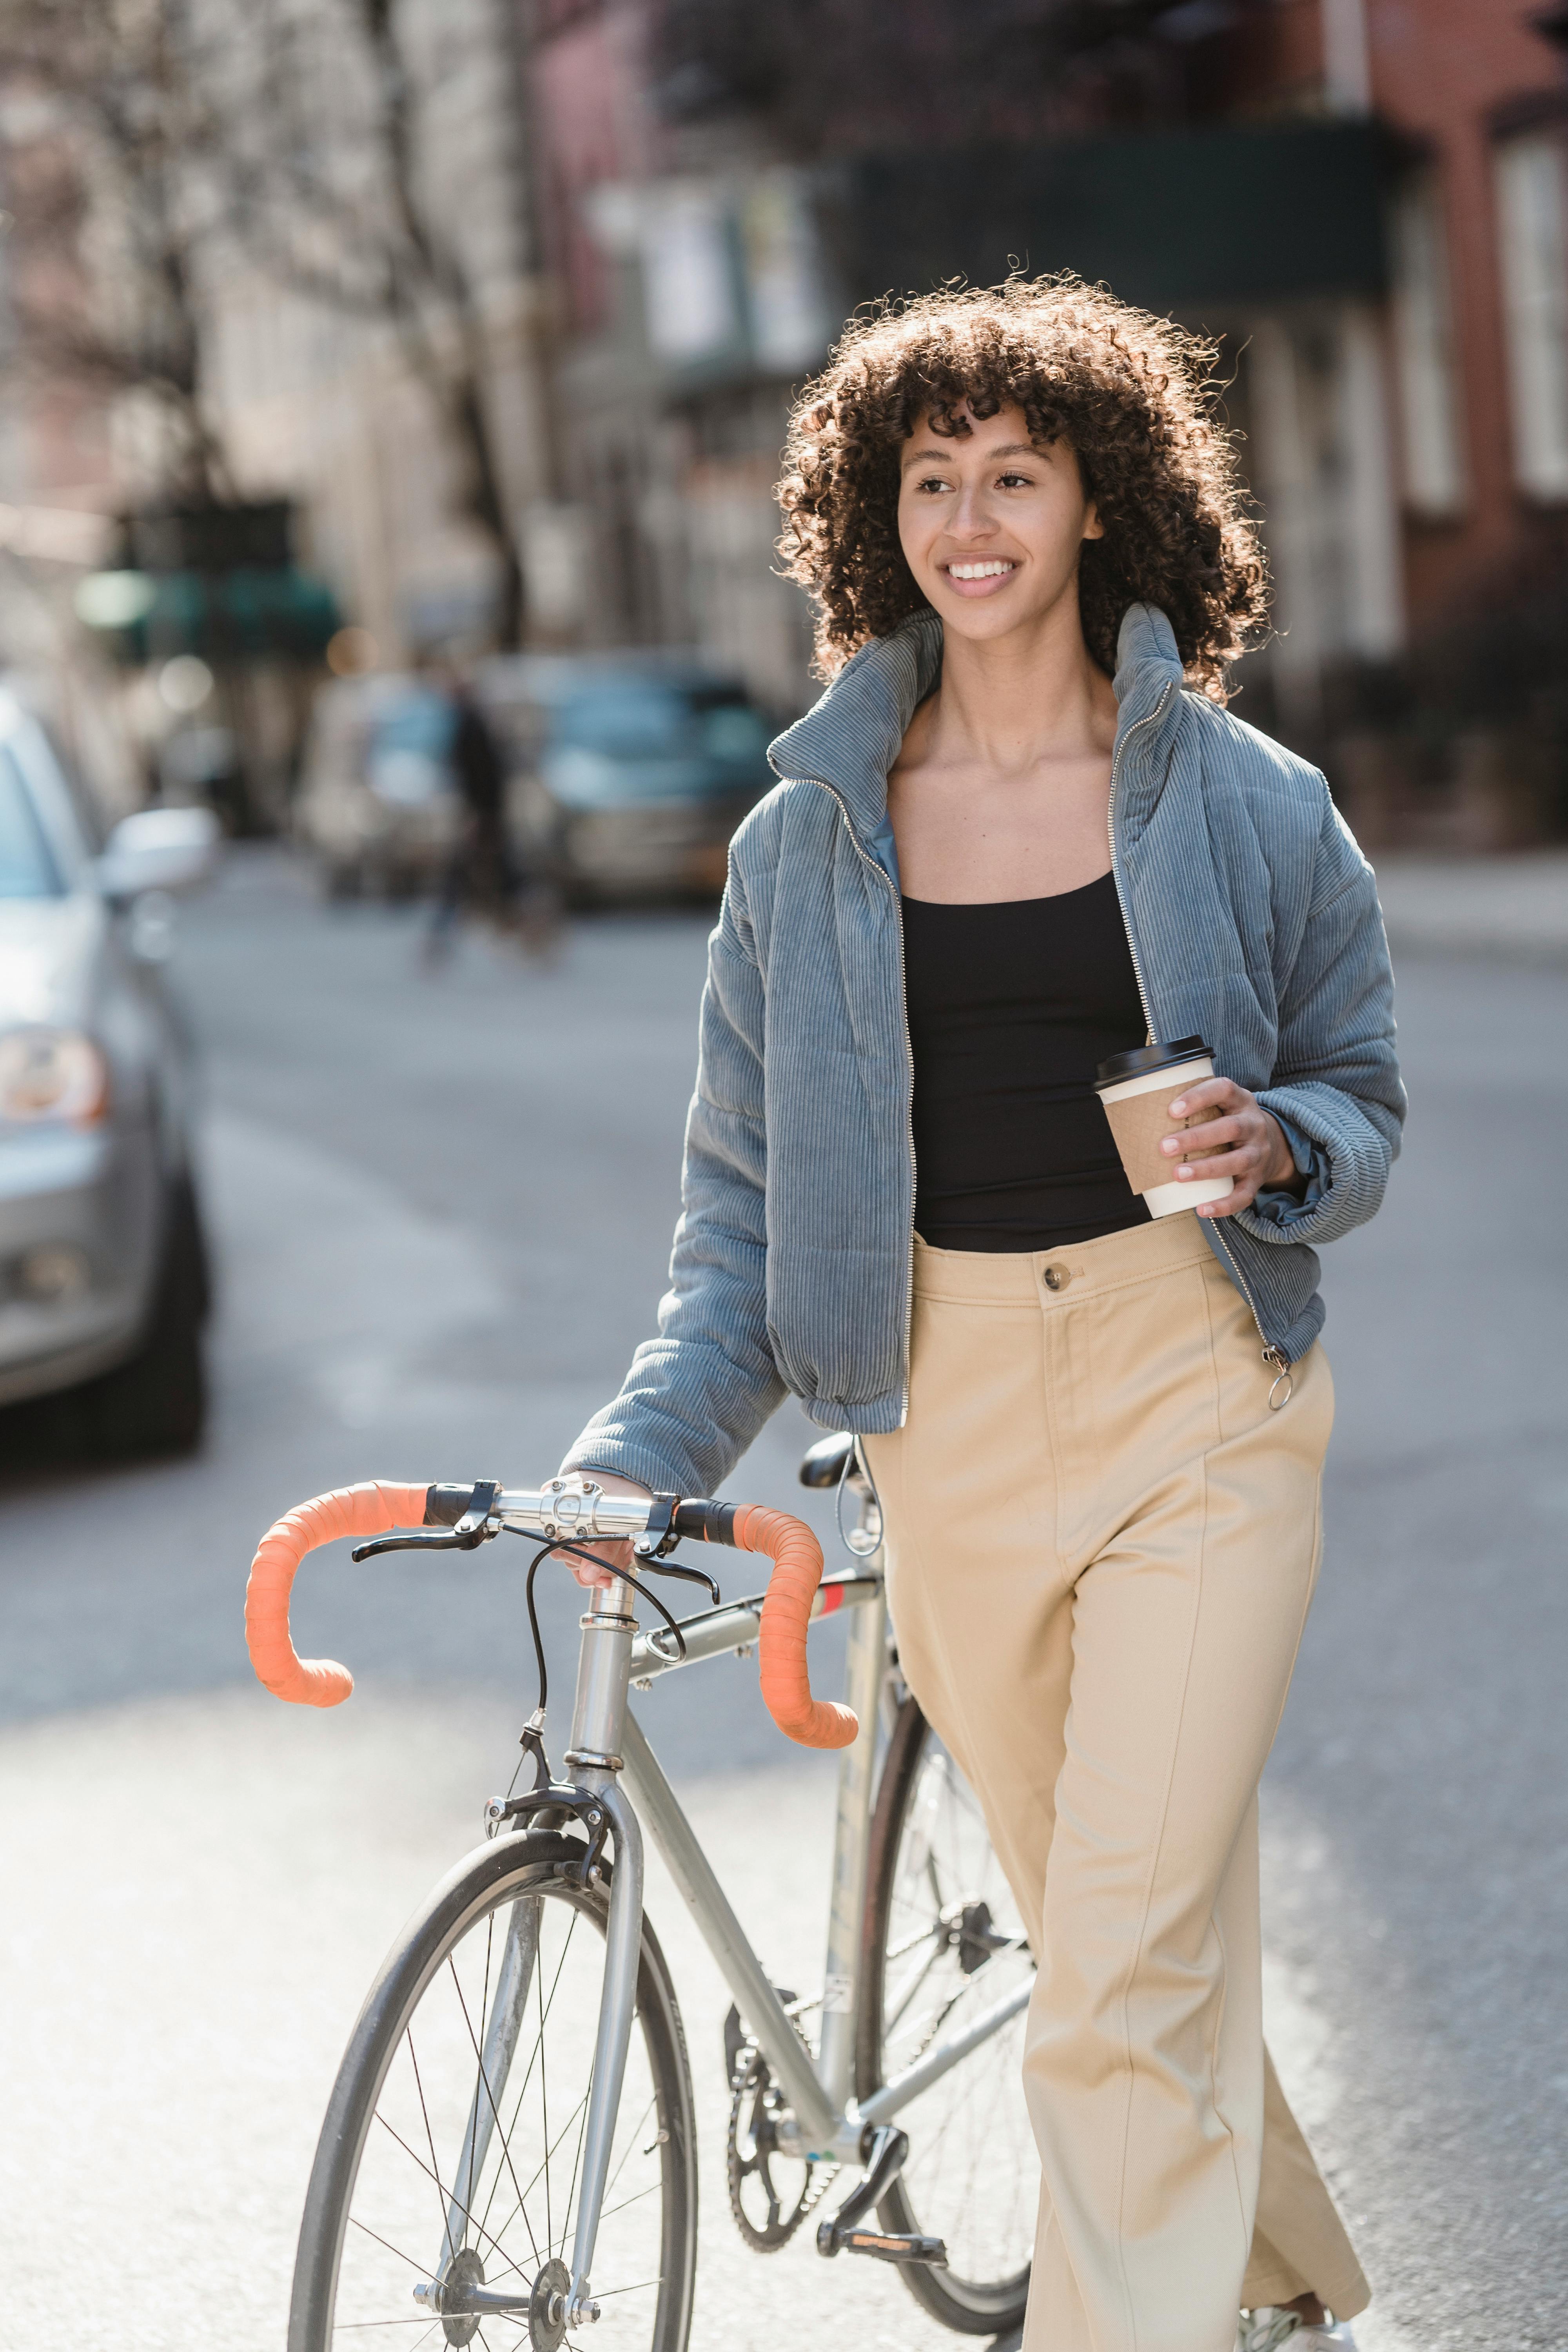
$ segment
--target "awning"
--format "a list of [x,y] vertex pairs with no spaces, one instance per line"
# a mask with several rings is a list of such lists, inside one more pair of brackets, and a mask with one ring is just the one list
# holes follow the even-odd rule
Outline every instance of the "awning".
[[1391,157],[1385,136],[1372,121],[1309,121],[1254,127],[1224,126],[1020,148],[864,158],[851,168],[848,234],[856,297],[930,289],[956,273],[980,285],[996,282],[1016,263],[1030,274],[1068,267],[1128,300],[1161,311],[1324,296],[1378,296],[1387,282],[1381,200]]

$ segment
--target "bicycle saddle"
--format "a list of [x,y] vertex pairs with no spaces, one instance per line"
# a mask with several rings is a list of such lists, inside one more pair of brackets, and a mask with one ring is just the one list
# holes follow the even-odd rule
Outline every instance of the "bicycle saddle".
[[872,1491],[860,1467],[856,1452],[857,1440],[853,1432],[839,1432],[818,1440],[806,1452],[798,1469],[799,1483],[809,1488],[831,1489],[844,1481],[858,1494],[868,1499]]

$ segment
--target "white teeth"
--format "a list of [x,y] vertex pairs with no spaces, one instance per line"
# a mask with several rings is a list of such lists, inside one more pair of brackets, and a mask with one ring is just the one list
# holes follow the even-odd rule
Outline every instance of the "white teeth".
[[952,578],[962,580],[977,580],[1005,574],[1016,567],[1010,562],[993,561],[966,564],[950,564],[947,568]]

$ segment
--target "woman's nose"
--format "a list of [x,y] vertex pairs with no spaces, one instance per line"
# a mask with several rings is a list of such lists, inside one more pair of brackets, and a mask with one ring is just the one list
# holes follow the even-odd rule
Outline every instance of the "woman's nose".
[[984,487],[977,486],[962,489],[950,520],[950,529],[954,536],[969,539],[984,537],[992,533],[995,527]]

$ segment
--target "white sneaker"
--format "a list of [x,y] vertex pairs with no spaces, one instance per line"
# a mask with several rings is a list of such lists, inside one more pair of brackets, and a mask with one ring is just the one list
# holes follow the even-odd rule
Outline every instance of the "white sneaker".
[[1349,2322],[1307,2325],[1300,2313],[1287,2307],[1262,2306],[1240,2315],[1237,2340],[1237,2352],[1279,2352],[1279,2347],[1289,2346],[1290,2352],[1356,2352]]

